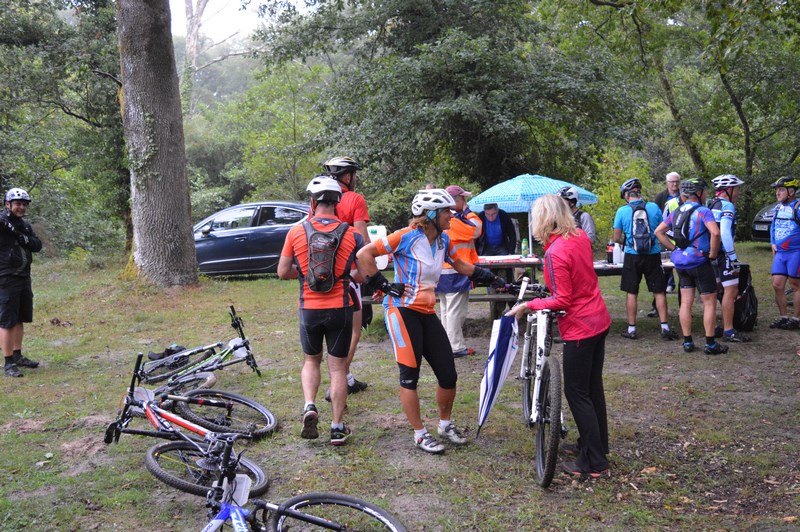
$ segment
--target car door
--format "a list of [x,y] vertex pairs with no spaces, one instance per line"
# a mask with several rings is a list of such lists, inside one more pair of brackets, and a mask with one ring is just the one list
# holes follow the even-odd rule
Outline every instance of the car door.
[[254,229],[248,244],[252,271],[273,273],[277,272],[277,266],[287,233],[291,227],[307,217],[307,212],[298,207],[275,204],[261,206],[260,212],[257,218],[258,224]]
[[194,235],[197,260],[201,273],[218,274],[243,273],[249,270],[250,255],[249,244],[251,236],[253,219],[259,208],[254,205],[227,209],[216,214],[203,225]]

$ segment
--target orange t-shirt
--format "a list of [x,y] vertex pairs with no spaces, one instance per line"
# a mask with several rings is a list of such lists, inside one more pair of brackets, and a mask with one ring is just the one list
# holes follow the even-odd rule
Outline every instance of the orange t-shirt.
[[356,221],[360,221],[369,222],[370,220],[367,204],[363,196],[358,193],[350,191],[344,191],[341,199],[336,208],[336,214],[339,219],[353,226]]
[[[345,233],[336,255],[335,273],[337,280],[333,288],[328,292],[323,293],[310,290],[305,280],[305,276],[308,269],[308,243],[305,230],[302,223],[293,226],[287,234],[281,256],[292,257],[300,273],[300,294],[299,305],[301,309],[329,309],[349,307],[352,303],[349,292],[349,273],[354,263],[356,252],[363,247],[363,238],[353,227],[349,227]],[[316,231],[332,232],[339,226],[339,220],[333,216],[318,215],[311,218],[311,223]]]

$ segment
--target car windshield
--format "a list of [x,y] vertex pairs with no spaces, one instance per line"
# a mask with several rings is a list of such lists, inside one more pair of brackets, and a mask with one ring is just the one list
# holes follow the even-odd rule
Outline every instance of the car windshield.
[[261,226],[268,225],[291,225],[301,220],[307,216],[305,212],[291,208],[280,206],[263,206],[259,215],[259,221],[257,225]]

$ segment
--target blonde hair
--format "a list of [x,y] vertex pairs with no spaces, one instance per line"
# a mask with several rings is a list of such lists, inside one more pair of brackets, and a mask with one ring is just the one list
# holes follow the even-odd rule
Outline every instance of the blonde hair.
[[536,240],[542,243],[547,242],[552,234],[557,234],[565,238],[579,235],[574,218],[566,202],[554,193],[539,197],[533,204],[531,208],[531,233]]

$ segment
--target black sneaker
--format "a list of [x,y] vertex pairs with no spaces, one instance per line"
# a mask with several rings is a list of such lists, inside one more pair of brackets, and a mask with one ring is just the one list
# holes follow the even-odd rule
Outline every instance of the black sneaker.
[[706,344],[704,347],[704,353],[708,355],[715,355],[727,353],[729,348],[717,342],[712,345]]
[[695,344],[692,342],[684,342],[683,344],[683,348],[685,352],[689,353],[694,351],[695,349]]
[[606,469],[599,471],[595,471],[585,472],[580,470],[577,466],[575,462],[563,462],[562,467],[563,471],[570,476],[577,478],[582,481],[587,480],[593,480],[606,479],[611,477],[610,470]]
[[303,426],[301,433],[301,438],[306,439],[315,439],[319,437],[318,426],[318,412],[314,404],[312,404],[307,406],[302,416]]
[[31,360],[26,357],[20,354],[16,355],[15,353],[12,358],[13,362],[18,366],[30,368],[37,368],[40,362]]
[[779,317],[771,323],[769,327],[772,328],[786,329],[789,324],[789,318],[781,317]]
[[665,340],[670,341],[678,339],[681,336],[675,331],[670,329],[664,330],[663,328],[660,332],[661,339]]
[[560,446],[560,452],[569,456],[576,456],[579,452],[579,448],[577,443],[562,443]]
[[4,372],[6,376],[15,377],[22,377],[23,373],[20,371],[15,363],[11,362],[4,365]]
[[795,318],[789,318],[785,324],[779,328],[786,330],[794,330],[800,328],[800,320],[799,320]]
[[366,390],[368,387],[368,383],[354,379],[353,385],[348,385],[348,394],[354,394]]
[[751,341],[751,338],[739,332],[734,330],[734,331],[731,335],[725,334],[723,335],[722,340],[728,342],[737,342],[746,343]]
[[345,425],[344,424],[342,429],[331,429],[331,439],[330,441],[331,445],[337,446],[344,445],[351,435],[352,433],[350,428]]
[[658,312],[657,309],[652,309],[647,313],[647,317],[653,318],[658,316]]
[[638,335],[635,331],[631,333],[625,332],[621,333],[621,337],[629,339],[634,340],[638,339]]

